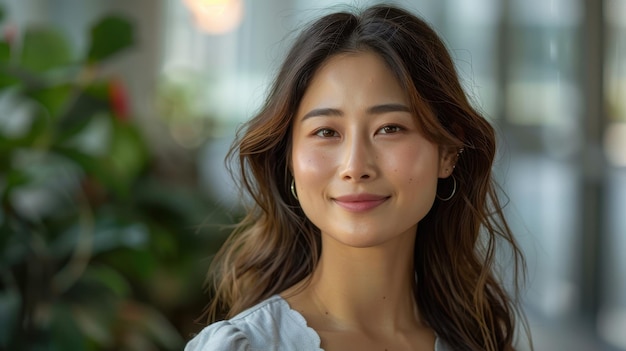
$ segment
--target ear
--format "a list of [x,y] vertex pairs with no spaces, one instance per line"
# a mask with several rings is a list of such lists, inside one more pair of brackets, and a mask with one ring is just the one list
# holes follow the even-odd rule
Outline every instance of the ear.
[[439,167],[438,178],[448,178],[453,172],[460,153],[463,151],[453,147],[440,147],[440,154]]

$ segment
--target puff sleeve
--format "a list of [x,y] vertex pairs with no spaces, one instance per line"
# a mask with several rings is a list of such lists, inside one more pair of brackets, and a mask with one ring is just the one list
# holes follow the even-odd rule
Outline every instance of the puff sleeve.
[[243,331],[228,321],[220,321],[206,327],[190,341],[187,344],[184,351],[252,351],[248,338]]

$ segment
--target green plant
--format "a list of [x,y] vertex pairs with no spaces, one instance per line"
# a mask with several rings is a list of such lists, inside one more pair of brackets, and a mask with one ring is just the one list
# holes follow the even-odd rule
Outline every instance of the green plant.
[[223,239],[219,231],[201,232],[192,228],[212,214],[211,222],[226,223],[225,213],[209,199],[199,196],[191,184],[165,178],[156,171],[155,160],[129,110],[128,98],[120,81],[103,75],[100,68],[106,60],[133,46],[133,23],[119,16],[107,16],[91,27],[89,51],[77,58],[66,39],[59,31],[49,27],[27,28],[20,39],[8,36],[0,41],[0,190],[2,210],[0,214],[0,349],[21,350],[175,350],[181,348],[189,330],[189,320],[199,316],[203,302],[200,290],[203,269],[198,263],[213,252]]

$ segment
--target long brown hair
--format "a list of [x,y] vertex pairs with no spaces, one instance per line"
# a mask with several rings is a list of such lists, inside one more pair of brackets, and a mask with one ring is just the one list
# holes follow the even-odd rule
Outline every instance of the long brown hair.
[[501,242],[507,243],[512,252],[514,292],[519,290],[517,277],[524,274],[524,260],[504,217],[491,171],[496,150],[494,129],[470,104],[461,86],[452,60],[444,44],[427,23],[402,9],[387,5],[376,5],[358,13],[340,12],[327,15],[309,25],[297,38],[283,63],[262,109],[239,130],[228,159],[238,159],[236,171],[242,189],[252,200],[243,219],[215,257],[209,274],[212,298],[208,308],[208,321],[212,322],[223,317],[228,318],[310,276],[316,266],[321,248],[320,231],[307,219],[289,190],[291,178],[289,168],[292,121],[302,97],[318,67],[331,56],[346,52],[371,51],[381,56],[408,94],[414,114],[419,121],[425,136],[441,147],[463,149],[453,174],[457,183],[455,196],[448,201],[437,200],[428,214],[419,223],[414,251],[417,285],[415,297],[421,316],[435,332],[456,350],[512,350],[517,316],[521,314],[517,299],[509,295],[496,275],[496,248],[502,248]]

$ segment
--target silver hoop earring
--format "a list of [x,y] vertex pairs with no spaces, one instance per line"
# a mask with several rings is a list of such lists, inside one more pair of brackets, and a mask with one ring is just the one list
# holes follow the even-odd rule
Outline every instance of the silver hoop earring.
[[439,200],[444,201],[448,201],[455,195],[457,187],[457,183],[455,178],[452,174],[451,176],[453,181],[453,188],[451,193],[448,197],[444,198],[440,197],[439,194],[436,194],[436,196]]
[[295,185],[295,178],[292,178],[291,184],[290,187],[291,192],[293,196],[296,200],[299,200],[296,192]]

